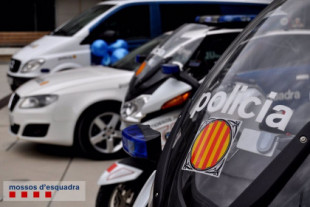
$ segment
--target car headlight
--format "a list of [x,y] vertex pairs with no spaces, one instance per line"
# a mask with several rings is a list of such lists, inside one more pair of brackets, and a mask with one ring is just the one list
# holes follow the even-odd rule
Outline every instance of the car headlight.
[[121,113],[122,119],[127,121],[134,122],[139,122],[144,116],[144,115],[141,111],[142,107],[147,103],[150,97],[150,95],[142,95],[132,100],[124,103],[121,109]]
[[40,68],[40,66],[44,64],[45,60],[41,58],[42,59],[36,59],[28,61],[23,67],[21,71],[22,73],[26,73],[31,72]]
[[22,108],[26,109],[29,108],[38,108],[46,106],[56,101],[57,101],[58,97],[57,95],[41,95],[37,96],[33,96],[25,97],[22,101],[19,107]]

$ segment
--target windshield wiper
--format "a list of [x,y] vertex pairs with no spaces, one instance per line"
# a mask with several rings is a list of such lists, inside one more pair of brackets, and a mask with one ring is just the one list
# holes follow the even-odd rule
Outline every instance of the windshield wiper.
[[247,188],[230,206],[232,207],[247,206],[268,206],[285,185],[308,156],[310,151],[310,122],[308,122],[284,149],[270,164]]

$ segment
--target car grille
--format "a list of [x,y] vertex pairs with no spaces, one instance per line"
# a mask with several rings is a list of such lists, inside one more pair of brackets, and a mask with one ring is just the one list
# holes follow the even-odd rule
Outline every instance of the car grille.
[[10,102],[9,109],[11,111],[13,111],[16,105],[20,98],[18,94],[14,93],[16,94],[11,95],[14,97],[12,97]]
[[14,124],[13,125],[12,124],[10,128],[12,133],[14,134],[18,134],[18,133],[20,126],[21,125]]
[[49,124],[28,124],[24,129],[22,136],[23,134],[23,136],[32,137],[45,137],[47,134],[49,126]]
[[11,59],[9,66],[9,70],[12,72],[17,72],[18,71],[21,64],[21,61],[15,59]]

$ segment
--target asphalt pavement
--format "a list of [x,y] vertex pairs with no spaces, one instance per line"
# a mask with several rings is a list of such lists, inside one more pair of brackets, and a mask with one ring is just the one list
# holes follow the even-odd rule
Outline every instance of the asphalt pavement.
[[[96,195],[98,190],[97,181],[102,172],[112,164],[116,160],[104,161],[96,161],[85,158],[76,154],[73,148],[32,143],[19,140],[9,135],[9,124],[7,103],[0,110],[0,207],[82,207],[95,206]],[[29,201],[25,202],[9,201],[3,201],[3,181],[57,181],[60,183],[63,181],[86,181],[86,201],[63,202],[63,201],[49,201]],[[0,60],[0,104],[8,101],[6,99],[11,92],[6,79],[6,75],[9,57],[5,59]]]

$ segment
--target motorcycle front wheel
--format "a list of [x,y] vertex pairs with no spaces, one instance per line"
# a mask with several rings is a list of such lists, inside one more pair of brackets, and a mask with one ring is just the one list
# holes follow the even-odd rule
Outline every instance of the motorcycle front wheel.
[[135,181],[132,182],[128,182],[109,185],[101,186],[98,192],[96,202],[96,207],[132,207],[144,183],[143,183]]

